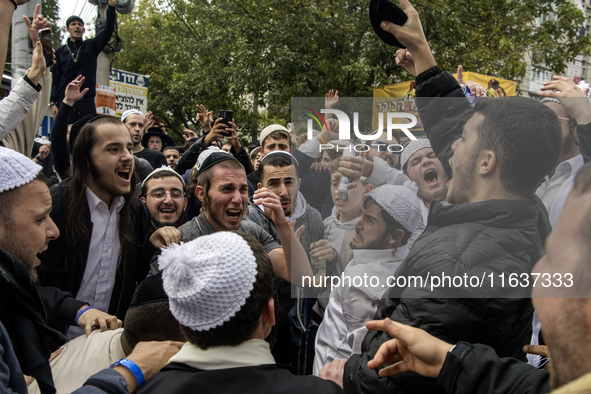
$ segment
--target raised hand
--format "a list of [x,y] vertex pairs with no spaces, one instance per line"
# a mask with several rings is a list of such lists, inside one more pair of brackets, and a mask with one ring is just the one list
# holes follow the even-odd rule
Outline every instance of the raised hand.
[[84,95],[88,92],[89,88],[85,88],[81,92],[80,89],[83,84],[85,80],[85,76],[79,75],[78,77],[68,84],[65,90],[65,97],[63,101],[66,105],[72,106],[79,100],[84,97]]
[[26,25],[29,36],[32,42],[35,43],[39,40],[38,30],[46,28],[51,28],[52,25],[50,21],[41,14],[40,15],[41,4],[37,4],[35,8],[32,22],[27,16],[23,15],[23,18]]
[[200,124],[206,133],[210,131],[212,127],[213,119],[212,115],[212,111],[207,111],[203,104],[199,104],[196,106],[199,111],[200,112],[196,115],[196,119]]
[[416,76],[415,66],[413,57],[411,53],[406,49],[398,49],[396,52],[396,56],[395,60],[396,64],[405,68],[412,75]]
[[425,37],[419,15],[408,0],[398,0],[402,9],[406,14],[408,18],[404,25],[400,26],[388,21],[382,21],[380,27],[384,30],[394,35],[398,40],[402,44],[411,52],[414,59],[414,71],[413,75],[417,75],[436,65],[435,60]]
[[328,109],[332,109],[337,104],[339,99],[338,90],[334,91],[336,90],[331,89],[325,96],[325,106],[324,108]]
[[577,123],[583,125],[591,122],[591,105],[587,97],[589,89],[582,90],[569,78],[558,76],[554,76],[552,80],[544,83],[537,95],[543,97],[552,97],[558,99],[567,113],[577,121]]
[[192,138],[197,138],[197,134],[192,130],[189,129],[185,127],[183,130],[183,137],[185,140],[186,141],[190,140]]

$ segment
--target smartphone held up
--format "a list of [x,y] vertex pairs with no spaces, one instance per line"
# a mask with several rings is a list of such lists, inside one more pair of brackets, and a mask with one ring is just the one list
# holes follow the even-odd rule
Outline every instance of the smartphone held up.
[[[233,111],[231,110],[221,110],[220,113],[221,123],[223,123],[227,126],[229,127],[229,123],[232,122],[233,118]],[[230,136],[232,132],[227,132],[226,131],[225,136]]]
[[53,64],[53,51],[52,44],[51,29],[47,28],[39,30],[39,39],[42,45],[43,50],[43,54],[45,58],[46,63],[46,67],[51,67]]

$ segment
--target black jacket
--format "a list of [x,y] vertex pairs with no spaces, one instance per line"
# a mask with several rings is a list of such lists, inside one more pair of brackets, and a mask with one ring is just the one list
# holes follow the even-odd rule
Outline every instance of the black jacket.
[[503,394],[507,393],[530,394],[539,394],[551,392],[549,384],[549,376],[547,371],[538,369],[528,364],[513,358],[499,358],[491,347],[480,345],[473,345],[466,343],[459,343],[447,356],[443,367],[437,380],[440,386],[444,388],[447,393],[454,394],[470,394],[474,393],[485,394]]
[[[58,332],[46,326],[46,313],[41,299],[29,273],[22,262],[12,255],[0,249],[0,320],[7,332],[22,373],[33,376],[37,379],[42,393],[55,393],[49,361],[49,355],[65,342],[65,338]],[[10,350],[5,348],[2,352],[2,374],[8,381],[2,383],[14,388],[21,385],[22,376],[13,376],[5,370],[8,366],[14,374],[16,367],[11,360],[10,365],[4,364],[9,361]],[[6,342],[4,337],[1,342]]]
[[194,392],[224,394],[253,394],[260,393],[271,394],[275,393],[290,394],[299,394],[303,393],[310,394],[331,394],[343,393],[342,389],[333,382],[312,376],[295,376],[288,371],[275,365],[265,365],[233,368],[217,370],[199,370],[184,364],[172,363],[166,366],[138,389],[137,394],[152,393],[187,393]]
[[[421,328],[433,335],[451,343],[462,341],[487,344],[493,347],[501,357],[511,356],[523,358],[522,346],[530,342],[531,330],[531,319],[533,311],[527,288],[515,289],[518,298],[504,298],[508,293],[500,288],[498,275],[502,273],[528,273],[542,254],[543,243],[551,228],[544,207],[538,199],[524,200],[490,200],[477,203],[445,206],[435,202],[431,206],[427,228],[414,244],[406,260],[396,273],[397,277],[420,277],[424,280],[444,273],[449,276],[478,276],[483,283],[482,287],[455,288],[455,292],[443,288],[392,287],[384,295],[375,318],[382,319],[387,316],[399,322]],[[435,67],[417,76],[417,95],[459,97],[445,102],[418,101],[422,119],[433,148],[447,172],[451,173],[448,161],[452,154],[451,146],[461,133],[463,125],[471,116],[472,110],[452,75]],[[367,361],[372,359],[381,344],[390,338],[386,332],[369,332],[363,341],[362,354],[352,356],[345,366],[344,387],[347,392],[380,393],[398,392],[429,393],[441,391],[435,380],[408,373],[385,379],[379,378],[376,371],[367,368]],[[445,106],[446,118],[434,119],[443,109],[430,107],[436,104]]]
[[[65,181],[51,187],[52,207],[50,215],[60,231],[60,235],[57,239],[50,242],[47,251],[40,256],[41,264],[38,268],[39,282],[45,286],[53,286],[77,295],[85,271],[90,243],[90,238],[74,249],[67,252],[66,233],[66,220],[70,199],[69,192],[69,182]],[[120,256],[117,269],[116,278],[108,313],[115,315],[123,321],[137,284],[143,280],[148,272],[150,259],[156,250],[148,241],[149,237],[154,231],[151,222],[151,218],[145,206],[134,196],[132,200],[133,208],[132,212],[134,227],[134,249],[125,256]],[[84,216],[90,233],[92,233],[92,223],[90,219],[90,211],[86,205]],[[66,252],[75,262],[74,266],[66,265]],[[55,329],[64,330],[65,326],[59,326]]]
[[[80,89],[89,88],[89,90],[79,102],[94,102],[96,93],[96,81],[97,57],[103,49],[108,43],[113,33],[116,21],[116,14],[115,7],[108,6],[105,28],[100,30],[94,38],[72,42],[69,38],[65,45],[60,46],[55,53],[56,63],[52,66],[53,80],[51,94],[51,102],[60,103],[64,98],[66,86],[79,75],[83,75],[86,79]],[[77,61],[74,61],[74,56]]]
[[[177,163],[176,168],[177,172],[182,175],[189,169],[193,168],[197,162],[199,155],[207,148],[203,146],[205,135],[203,135],[188,148]],[[231,153],[244,167],[247,175],[253,171],[249,156],[244,147],[237,154],[233,146],[231,149]],[[252,184],[256,187],[256,183]]]

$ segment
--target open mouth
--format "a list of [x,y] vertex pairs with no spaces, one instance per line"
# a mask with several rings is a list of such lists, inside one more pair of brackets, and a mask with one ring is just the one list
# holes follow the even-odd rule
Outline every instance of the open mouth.
[[171,214],[175,212],[176,210],[172,208],[164,208],[160,209],[160,212],[166,214]]
[[427,184],[428,185],[432,185],[438,182],[438,175],[436,171],[432,169],[428,170],[424,173],[424,179]]
[[237,209],[228,209],[226,212],[227,216],[232,220],[240,219],[239,218],[242,211],[243,210]]
[[126,181],[129,181],[130,177],[130,169],[128,168],[126,169],[122,169],[118,171],[117,170],[117,175],[122,179]]

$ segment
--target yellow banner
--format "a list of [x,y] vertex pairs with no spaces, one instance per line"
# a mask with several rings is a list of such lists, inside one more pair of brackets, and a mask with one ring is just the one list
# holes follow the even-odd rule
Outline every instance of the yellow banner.
[[[465,81],[472,81],[481,84],[487,92],[487,96],[492,97],[496,97],[515,96],[516,90],[517,82],[500,78],[496,78],[481,74],[467,71],[462,74]],[[410,96],[414,97],[414,80],[402,83],[387,85],[383,88],[374,88],[374,97],[401,97]],[[457,78],[457,73],[453,76]]]
[[[415,115],[418,121],[410,130],[417,137],[424,136],[423,129],[415,102],[415,81],[410,81],[406,82],[388,85],[381,88],[374,88],[374,107],[372,125],[373,130],[379,129],[379,113],[383,117],[382,125],[386,124],[386,118],[385,114],[388,112],[400,112],[409,113]],[[492,97],[498,97],[515,96],[517,83],[506,79],[492,77],[485,75],[472,72],[464,72],[463,77],[465,81],[472,81],[481,84],[487,92],[487,96]],[[397,120],[401,123],[410,123],[408,119],[401,118]],[[457,78],[457,74],[453,75]]]

